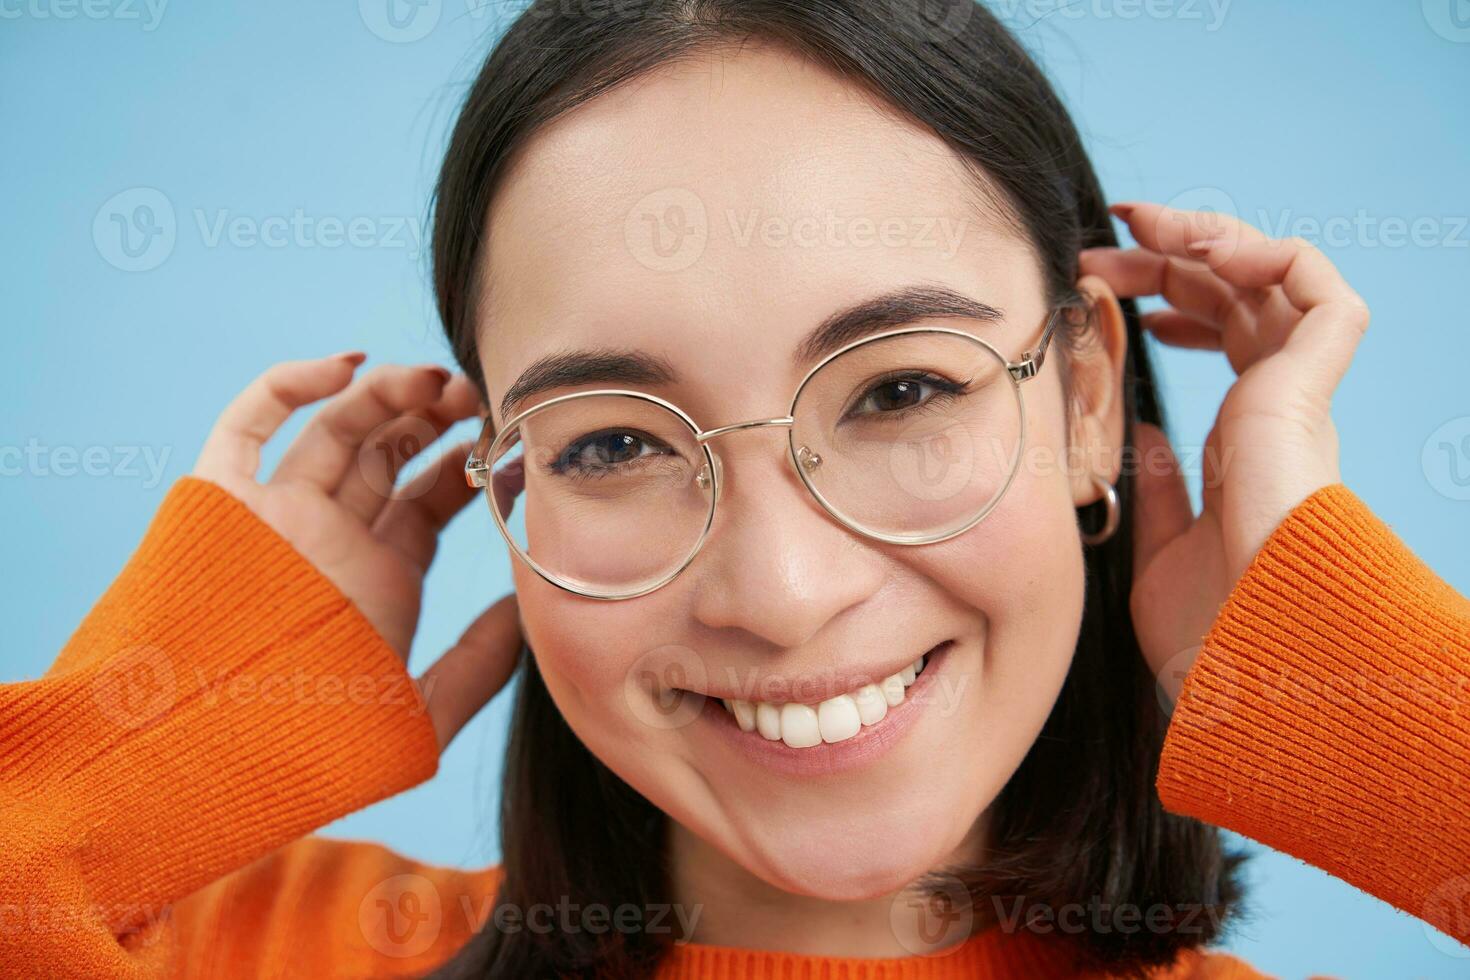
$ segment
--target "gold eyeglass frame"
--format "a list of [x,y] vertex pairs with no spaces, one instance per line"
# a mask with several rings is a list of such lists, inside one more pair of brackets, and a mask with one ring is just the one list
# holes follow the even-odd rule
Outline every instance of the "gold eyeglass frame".
[[[848,344],[825,356],[805,374],[795,391],[786,416],[742,421],[704,430],[676,404],[651,394],[630,389],[600,389],[576,392],[547,399],[518,413],[495,435],[492,417],[487,413],[480,435],[465,464],[466,481],[473,487],[485,489],[491,515],[511,551],[544,580],[565,591],[588,598],[612,601],[639,597],[650,593],[676,579],[700,553],[713,525],[720,494],[722,463],[707,443],[714,437],[737,431],[769,426],[781,426],[787,428],[789,457],[802,483],[828,515],[848,529],[870,539],[901,545],[925,545],[947,540],[972,529],[992,511],[1014,480],[1025,441],[1026,415],[1020,385],[1038,374],[1061,315],[1069,307],[1064,305],[1051,308],[1036,346],[1025,351],[1017,362],[1009,361],[992,343],[965,331],[941,327],[909,327],[871,335]],[[960,528],[936,534],[902,537],[869,530],[842,515],[811,482],[809,473],[821,464],[819,456],[795,444],[795,412],[803,390],[822,368],[853,349],[889,338],[922,333],[954,335],[986,348],[1006,369],[1016,401],[1020,426],[1014,463],[999,491],[974,518]],[[496,458],[507,435],[517,431],[522,421],[557,404],[576,399],[609,395],[630,397],[658,405],[675,415],[689,430],[705,455],[705,466],[696,478],[701,488],[711,490],[711,503],[704,527],[685,560],[669,574],[650,586],[612,594],[589,591],[559,580],[517,546],[494,498],[490,460]]]

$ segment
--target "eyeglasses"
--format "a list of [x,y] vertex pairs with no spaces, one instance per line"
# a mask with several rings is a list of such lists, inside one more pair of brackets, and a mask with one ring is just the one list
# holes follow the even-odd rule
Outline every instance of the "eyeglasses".
[[465,467],[468,483],[485,491],[495,523],[515,554],[546,581],[580,596],[612,600],[645,595],[670,582],[688,567],[710,534],[723,482],[723,463],[709,445],[717,437],[761,427],[784,427],[795,472],[822,509],[843,526],[865,537],[892,544],[921,545],[947,540],[977,525],[996,505],[1019,469],[1026,414],[1019,385],[1038,374],[1064,306],[1051,310],[1036,346],[1011,363],[992,344],[960,330],[932,327],[905,328],[870,336],[834,351],[811,369],[797,386],[787,415],[703,429],[680,407],[646,392],[602,388],[547,399],[515,415],[497,435],[489,416]]

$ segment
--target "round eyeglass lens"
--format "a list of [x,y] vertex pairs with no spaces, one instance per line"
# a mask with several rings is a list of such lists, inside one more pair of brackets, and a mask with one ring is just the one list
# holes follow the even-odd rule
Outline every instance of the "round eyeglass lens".
[[1023,421],[1019,389],[1000,353],[973,338],[949,332],[921,331],[872,340],[836,356],[811,376],[798,394],[791,437],[792,451],[803,480],[831,513],[869,533],[898,542],[920,543],[956,534],[977,522],[995,505],[1018,469]]
[[680,415],[654,402],[626,395],[589,395],[547,402],[503,434],[491,451],[489,495],[507,541],[533,566],[560,584],[579,592],[606,597],[640,594],[666,582],[692,558],[709,526],[714,504],[708,456]]

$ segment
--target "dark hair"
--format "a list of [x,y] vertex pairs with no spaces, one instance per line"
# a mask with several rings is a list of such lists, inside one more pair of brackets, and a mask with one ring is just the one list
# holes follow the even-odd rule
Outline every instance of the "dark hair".
[[[926,126],[987,178],[1038,257],[1050,303],[1074,300],[1080,248],[1117,244],[1100,187],[1069,114],[1035,63],[995,17],[971,0],[538,0],[519,16],[489,55],[458,117],[435,191],[432,271],[439,308],[455,357],[484,393],[474,315],[483,289],[482,229],[491,199],[513,156],[543,124],[615,86],[701,48],[753,39],[783,45],[836,71]],[[1028,905],[1056,908],[1075,903],[1172,910],[1177,927],[1091,930],[1068,937],[1080,968],[1134,974],[1216,940],[1241,898],[1237,874],[1243,855],[1224,850],[1218,829],[1164,810],[1153,787],[1167,719],[1131,622],[1133,480],[1126,469],[1118,485],[1123,521],[1110,541],[1086,550],[1086,605],[1073,663],[1044,729],[992,806],[991,855],[984,867],[957,869],[981,912],[1019,897]],[[667,817],[592,755],[563,720],[530,656],[525,656],[516,699],[502,793],[501,828],[504,876],[496,902],[524,909],[538,903],[648,904],[668,900]],[[650,976],[671,940],[665,934],[496,932],[492,927],[477,934],[439,974],[445,977]],[[1163,422],[1134,304],[1126,300],[1125,412],[1130,446],[1133,421]]]

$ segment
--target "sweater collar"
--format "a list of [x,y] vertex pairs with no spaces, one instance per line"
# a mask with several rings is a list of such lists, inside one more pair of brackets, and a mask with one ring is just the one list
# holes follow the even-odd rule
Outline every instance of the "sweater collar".
[[1037,980],[1078,976],[1070,967],[1071,954],[1064,944],[1025,931],[1012,933],[993,926],[937,954],[896,958],[850,958],[799,954],[696,944],[676,945],[662,962],[658,980],[705,980],[709,978],[803,980],[952,980],[956,978],[1001,978],[1022,977]]

